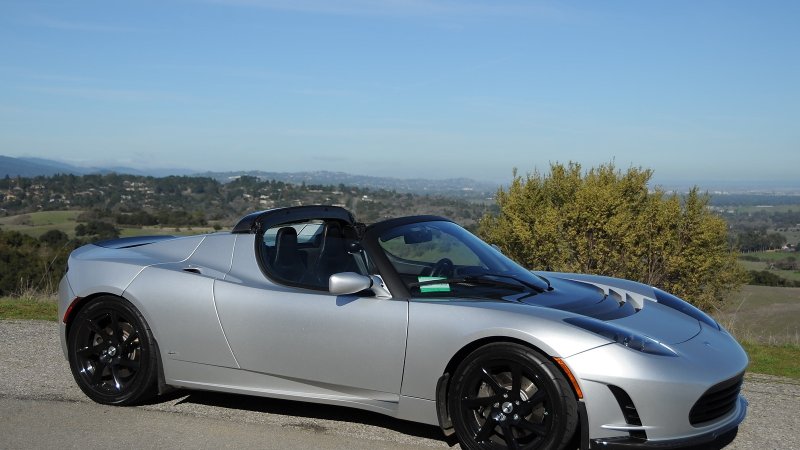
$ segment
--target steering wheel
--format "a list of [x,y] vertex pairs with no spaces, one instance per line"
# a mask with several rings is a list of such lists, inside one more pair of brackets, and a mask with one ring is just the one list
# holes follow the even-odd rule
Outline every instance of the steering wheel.
[[452,261],[448,258],[442,258],[434,264],[431,270],[431,276],[438,277],[446,277],[444,278],[452,277],[454,273],[454,265]]

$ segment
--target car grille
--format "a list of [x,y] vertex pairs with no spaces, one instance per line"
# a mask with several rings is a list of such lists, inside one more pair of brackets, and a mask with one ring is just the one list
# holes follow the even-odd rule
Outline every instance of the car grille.
[[695,403],[690,412],[689,418],[692,425],[695,425],[714,420],[727,414],[735,407],[743,381],[743,374],[720,383],[711,388]]

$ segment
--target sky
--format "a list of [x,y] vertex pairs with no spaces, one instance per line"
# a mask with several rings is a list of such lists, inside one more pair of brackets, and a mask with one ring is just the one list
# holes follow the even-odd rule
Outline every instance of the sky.
[[550,163],[574,161],[588,167],[610,162],[623,169],[632,166],[653,169],[655,181],[700,184],[740,181],[800,183],[800,1],[673,1],[327,0],[242,0],[72,1],[0,0],[0,155],[40,157],[87,165],[125,165],[138,168],[289,171],[326,170],[381,176],[439,178],[464,177],[493,182],[508,182],[515,167],[522,173],[547,170]]

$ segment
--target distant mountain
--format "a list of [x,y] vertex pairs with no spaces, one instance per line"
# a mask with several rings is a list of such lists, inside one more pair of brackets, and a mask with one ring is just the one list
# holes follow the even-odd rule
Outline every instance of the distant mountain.
[[25,177],[44,176],[48,176],[60,173],[65,173],[84,174],[86,171],[77,167],[55,161],[37,158],[15,158],[0,155],[0,176],[4,177],[8,175],[12,177],[20,176]]
[[182,169],[152,169],[144,170],[121,166],[101,167],[83,167],[48,159],[32,157],[26,157],[14,158],[0,155],[0,177],[11,176],[33,177],[38,176],[50,176],[56,174],[71,174],[80,175],[97,173],[101,174],[114,173],[127,174],[145,176],[163,177],[171,175],[190,175],[193,171]]
[[234,172],[210,172],[198,173],[194,175],[211,177],[223,183],[229,182],[241,176],[252,176],[264,180],[273,180],[296,184],[304,183],[308,185],[340,185],[381,189],[420,194],[434,194],[451,196],[474,197],[494,194],[499,186],[466,178],[436,179],[408,179],[357,175],[341,172],[320,171],[302,172],[232,171]]
[[465,178],[457,178],[437,180],[429,179],[407,179],[369,176],[327,171],[299,172],[234,171],[226,172],[206,172],[198,173],[182,169],[137,169],[119,166],[105,167],[83,167],[53,160],[31,157],[23,157],[19,158],[0,156],[0,177],[9,176],[33,177],[38,176],[49,176],[60,173],[80,175],[98,173],[115,173],[145,176],[163,177],[173,175],[187,175],[209,177],[223,183],[229,182],[241,176],[252,176],[264,180],[275,180],[293,184],[326,185],[341,185],[375,189],[382,189],[404,193],[443,195],[450,197],[475,198],[485,198],[496,193],[497,185]]

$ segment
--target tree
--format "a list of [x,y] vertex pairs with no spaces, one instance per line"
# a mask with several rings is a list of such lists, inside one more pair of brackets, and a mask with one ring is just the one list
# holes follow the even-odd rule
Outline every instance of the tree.
[[39,241],[51,248],[56,248],[64,246],[69,240],[69,236],[62,231],[55,229],[48,231],[44,233],[39,237]]
[[500,188],[497,193],[498,214],[486,214],[480,221],[478,233],[484,240],[496,244],[509,256],[531,269],[599,274],[636,280],[671,292],[704,309],[710,309],[719,304],[726,293],[741,284],[747,276],[738,264],[736,252],[728,242],[727,223],[707,209],[710,197],[700,194],[696,187],[682,198],[659,189],[647,190],[653,171],[633,167],[622,173],[611,162],[583,172],[581,165],[573,162],[566,164],[552,163],[548,175],[535,172],[524,177],[514,171],[512,184],[506,189]]
[[76,236],[87,236],[94,240],[102,240],[115,239],[119,237],[119,231],[113,224],[102,221],[91,221],[86,224],[78,224],[75,228],[75,232]]

